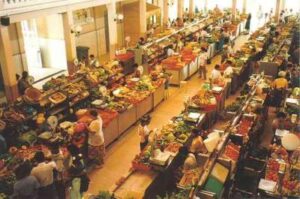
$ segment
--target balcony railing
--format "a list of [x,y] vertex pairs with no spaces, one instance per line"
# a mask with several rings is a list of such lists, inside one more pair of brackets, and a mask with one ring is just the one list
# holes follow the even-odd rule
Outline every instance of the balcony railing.
[[6,15],[10,15],[26,13],[45,9],[49,9],[57,7],[63,8],[62,7],[72,8],[72,6],[75,6],[76,8],[80,7],[84,8],[85,7],[95,6],[108,4],[108,3],[121,1],[123,0],[0,0],[0,16]]

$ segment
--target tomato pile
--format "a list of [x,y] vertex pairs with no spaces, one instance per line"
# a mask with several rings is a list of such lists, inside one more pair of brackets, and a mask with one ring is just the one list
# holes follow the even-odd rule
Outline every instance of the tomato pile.
[[237,133],[244,136],[249,134],[249,132],[253,122],[249,120],[250,119],[243,118],[240,123],[237,130]]

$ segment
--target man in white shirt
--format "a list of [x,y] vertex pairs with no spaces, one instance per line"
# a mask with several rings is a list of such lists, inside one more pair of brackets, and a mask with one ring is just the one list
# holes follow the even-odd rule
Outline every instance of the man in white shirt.
[[216,64],[218,65],[215,65],[214,69],[212,70],[211,77],[213,83],[222,77],[222,75],[220,71],[220,65]]
[[34,159],[38,164],[37,166],[32,169],[31,174],[33,176],[37,179],[40,185],[39,192],[39,198],[51,199],[55,199],[57,198],[57,194],[56,189],[54,184],[53,171],[56,170],[56,165],[53,161],[48,163],[45,161],[45,157],[43,151],[39,151],[35,153]]
[[227,62],[227,67],[224,72],[224,76],[227,77],[231,77],[234,71],[233,70],[232,63],[229,59]]
[[140,64],[137,68],[137,69],[142,77],[143,74],[144,72],[144,67],[141,65]]
[[94,119],[90,124],[88,128],[89,129],[88,142],[88,153],[89,159],[95,161],[97,165],[98,169],[99,168],[104,164],[105,148],[104,138],[103,129],[103,121],[99,114],[95,110],[91,110],[90,113],[90,114]]
[[205,81],[206,79],[207,70],[206,67],[208,55],[205,48],[203,47],[202,46],[201,51],[202,51],[199,57],[199,77],[202,78],[202,75]]
[[168,47],[167,53],[168,58],[169,57],[174,55],[175,53],[175,52],[171,47],[169,49]]

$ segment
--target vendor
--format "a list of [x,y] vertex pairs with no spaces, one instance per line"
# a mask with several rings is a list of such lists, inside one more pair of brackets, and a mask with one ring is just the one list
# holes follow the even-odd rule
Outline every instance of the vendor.
[[148,126],[151,121],[151,117],[147,115],[141,118],[140,123],[138,127],[138,134],[140,137],[140,149],[141,151],[146,147],[148,143],[148,139],[150,132],[149,128],[148,127]]
[[99,67],[99,62],[98,61],[92,53],[89,57],[89,65],[92,67]]
[[218,64],[217,63],[211,73],[211,79],[213,83],[216,82],[221,78],[222,78],[222,75],[220,71],[220,65]]
[[134,67],[135,68],[135,72],[134,76],[138,78],[142,77],[144,72],[144,67],[142,65],[134,64],[133,68]]
[[27,71],[23,71],[21,79],[19,79],[18,84],[18,86],[19,94],[24,95],[26,89],[30,87],[31,86],[28,80],[28,76],[29,76]]
[[207,153],[207,150],[204,145],[202,137],[200,135],[200,131],[197,129],[193,129],[192,132],[193,139],[192,143],[190,147],[190,152],[195,153],[193,154],[202,153]]
[[88,140],[88,153],[89,159],[95,161],[95,164],[96,162],[98,168],[102,167],[104,163],[105,150],[105,146],[103,130],[103,121],[100,115],[95,110],[91,110],[90,113],[94,120],[91,122],[88,128],[89,129]]
[[189,172],[189,171],[197,168],[197,161],[195,155],[193,153],[189,153],[187,157],[184,162],[183,169],[183,171],[184,173]]
[[226,64],[227,66],[225,70],[224,71],[224,76],[227,77],[232,77],[233,73],[234,73],[232,65],[232,62],[229,60],[227,60]]

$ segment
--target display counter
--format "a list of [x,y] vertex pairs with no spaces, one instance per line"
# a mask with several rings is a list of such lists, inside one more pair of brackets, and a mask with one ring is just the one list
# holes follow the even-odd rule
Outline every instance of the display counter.
[[274,78],[276,77],[278,73],[278,69],[279,67],[278,63],[274,62],[266,62],[260,61],[259,64],[259,73],[264,72],[265,75],[268,75],[273,77]]
[[123,133],[131,126],[137,121],[137,114],[136,106],[134,106],[132,105],[131,107],[122,113],[119,114],[118,121],[118,127],[119,135],[121,135]]
[[150,95],[142,101],[136,105],[136,114],[137,118],[140,118],[151,110],[153,109],[153,95]]
[[171,78],[169,83],[172,85],[176,85],[179,86],[181,81],[183,81],[187,79],[189,75],[189,65],[186,65],[180,68],[175,68],[177,69],[170,68],[166,69],[166,72],[171,74],[172,76],[172,78]]
[[165,84],[161,84],[153,93],[153,106],[154,108],[164,100],[165,86]]
[[119,121],[119,116],[116,117],[111,121],[109,123],[106,127],[104,127],[103,131],[104,135],[104,139],[107,146],[108,145],[110,144],[119,137],[119,127],[118,129]]
[[199,57],[195,58],[189,65],[189,69],[188,76],[190,77],[197,72],[198,68],[198,61]]

